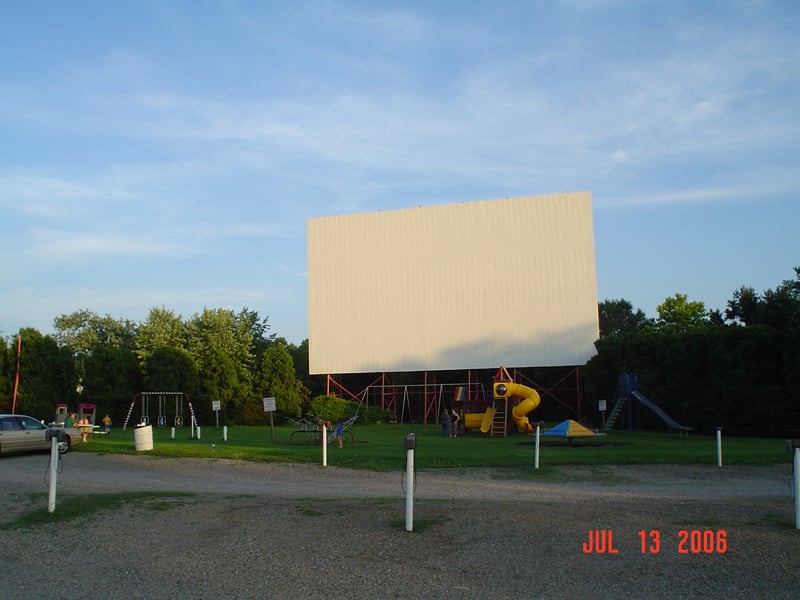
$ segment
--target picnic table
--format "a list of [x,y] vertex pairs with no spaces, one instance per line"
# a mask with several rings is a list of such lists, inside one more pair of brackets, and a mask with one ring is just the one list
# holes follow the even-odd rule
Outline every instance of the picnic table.
[[88,440],[88,434],[92,433],[95,429],[99,429],[99,426],[91,424],[86,424],[76,423],[72,426],[79,430],[81,434],[83,443]]

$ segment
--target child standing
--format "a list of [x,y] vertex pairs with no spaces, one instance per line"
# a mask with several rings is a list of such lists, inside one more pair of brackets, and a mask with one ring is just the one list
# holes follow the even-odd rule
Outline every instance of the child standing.
[[337,419],[336,436],[339,448],[343,448],[343,423],[341,418]]
[[450,437],[457,437],[458,425],[460,418],[458,412],[454,409],[452,409],[451,414],[451,424],[450,422],[451,428]]
[[450,431],[450,420],[451,416],[449,410],[444,409],[441,414],[440,422],[442,430],[441,431],[441,435],[444,437],[449,437]]

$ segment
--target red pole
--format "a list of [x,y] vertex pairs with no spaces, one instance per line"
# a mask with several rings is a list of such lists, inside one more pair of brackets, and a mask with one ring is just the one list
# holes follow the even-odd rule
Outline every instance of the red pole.
[[11,414],[15,414],[15,410],[18,391],[19,384],[20,368],[21,342],[21,335],[18,336],[17,358],[16,371],[15,382],[12,401]]

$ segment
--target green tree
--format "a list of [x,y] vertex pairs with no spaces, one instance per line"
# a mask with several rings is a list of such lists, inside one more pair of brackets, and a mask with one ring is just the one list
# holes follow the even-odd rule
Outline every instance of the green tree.
[[[44,336],[34,328],[24,328],[18,333],[22,338],[22,348],[20,358],[20,382],[16,408],[16,412],[28,414],[36,418],[48,420],[54,417],[56,403],[76,404],[78,398],[77,391],[78,380],[73,357],[68,349],[60,346],[52,336]],[[16,362],[16,345],[14,351],[14,359]]]
[[84,374],[85,362],[97,346],[103,345],[115,348],[133,349],[136,327],[133,322],[124,320],[117,320],[108,315],[101,317],[87,309],[83,309],[67,315],[63,314],[54,319],[54,338],[60,346],[68,348],[74,357],[78,374],[82,378]]
[[786,397],[790,399],[791,410],[795,417],[793,420],[800,426],[800,403],[796,401],[800,396],[800,310],[797,310],[788,324],[785,333],[784,353],[783,370],[786,383]]
[[778,329],[782,329],[786,327],[800,308],[800,267],[795,267],[795,280],[785,280],[774,289],[766,289],[761,296],[751,287],[744,286],[734,292],[733,297],[728,303],[725,312],[725,318],[730,321],[740,322],[746,325],[765,325]]
[[131,349],[98,343],[86,360],[81,395],[83,401],[96,404],[99,413],[108,413],[115,422],[120,421],[126,413],[134,394],[141,390],[142,384],[141,372],[135,355]]
[[138,327],[136,336],[135,351],[141,365],[146,364],[150,355],[158,348],[165,347],[187,349],[187,329],[180,315],[176,315],[173,311],[163,307],[159,308],[154,307],[150,310],[147,320]]
[[154,350],[147,359],[144,385],[145,391],[184,391],[192,397],[199,391],[199,377],[196,365],[190,353],[183,349],[163,346]]
[[0,336],[0,412],[10,412],[11,408],[13,393],[13,383],[15,375],[16,367],[13,360],[13,354],[11,349],[7,344],[5,339]]
[[689,301],[686,295],[677,293],[672,297],[666,298],[664,302],[657,307],[658,316],[657,324],[661,326],[673,326],[682,329],[703,325],[708,323],[708,313],[703,302],[699,301]]
[[97,344],[102,344],[117,348],[133,348],[136,334],[136,325],[133,321],[115,319],[109,315],[101,317],[86,308],[67,315],[63,314],[54,319],[54,327],[55,331],[53,336],[60,345],[70,347],[73,351],[88,354]]
[[[774,289],[759,295],[751,288],[745,286],[734,292],[723,320],[721,313],[706,313],[702,304],[689,302],[685,296],[678,294],[659,307],[660,319],[657,326],[618,336],[605,336],[594,342],[598,352],[583,368],[586,396],[594,400],[615,397],[618,390],[617,378],[621,372],[636,372],[642,392],[678,421],[708,434],[721,425],[730,434],[800,437],[800,404],[796,400],[800,385],[800,270],[795,268],[796,279],[784,281]],[[649,411],[643,411],[640,424],[645,427],[664,427]],[[726,322],[736,321],[743,326],[721,326]]]
[[751,287],[743,286],[733,292],[733,296],[728,302],[725,311],[725,319],[731,321],[736,321],[746,325],[755,323],[758,308],[761,303],[761,299],[757,292]]
[[646,326],[649,322],[644,312],[638,309],[635,312],[632,305],[628,300],[622,299],[618,299],[609,300],[607,299],[598,304],[598,310],[600,337],[611,335],[622,335],[635,332]]
[[781,286],[788,288],[792,296],[796,299],[800,301],[800,267],[794,267],[795,277],[793,280],[784,280]]
[[286,349],[281,344],[272,344],[264,353],[256,377],[256,392],[263,397],[275,397],[278,412],[287,416],[299,416],[301,412],[301,405],[302,401],[299,384],[296,378],[292,358]]
[[236,316],[236,320],[246,329],[250,332],[252,352],[254,359],[254,364],[258,364],[263,353],[275,340],[276,334],[268,334],[270,327],[268,323],[268,317],[261,319],[257,311],[251,311],[245,306]]
[[797,296],[792,286],[785,283],[774,290],[766,289],[763,295],[763,300],[757,313],[757,322],[778,329],[782,329],[786,327],[800,308],[800,296]]
[[196,314],[187,325],[188,339],[188,349],[198,367],[202,398],[206,403],[217,399],[225,405],[228,415],[246,414],[242,407],[255,402],[252,390],[253,365],[251,320],[237,317],[232,311],[223,309],[206,309],[200,314]]
[[309,351],[309,344],[308,339],[304,339],[299,346],[291,343],[286,343],[285,347],[292,358],[295,370],[296,377],[301,380],[305,381],[309,376],[309,367],[308,363]]
[[[304,398],[310,399],[325,393],[325,386],[326,380],[325,376],[317,375],[310,375],[309,370],[309,339],[304,339],[299,346],[290,343],[286,344],[286,348],[292,358],[295,369],[295,375],[299,382],[301,382],[305,391]],[[304,407],[308,401],[304,400]]]

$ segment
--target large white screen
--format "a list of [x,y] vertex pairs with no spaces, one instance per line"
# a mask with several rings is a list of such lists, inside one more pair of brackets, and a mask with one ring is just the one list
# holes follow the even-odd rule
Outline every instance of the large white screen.
[[409,371],[580,365],[593,355],[598,332],[597,295],[591,193],[584,192],[486,201],[311,219],[307,225],[309,305],[309,369],[314,374]]

